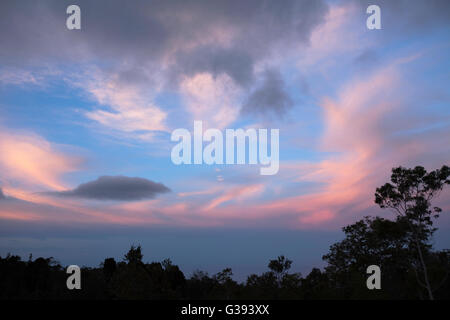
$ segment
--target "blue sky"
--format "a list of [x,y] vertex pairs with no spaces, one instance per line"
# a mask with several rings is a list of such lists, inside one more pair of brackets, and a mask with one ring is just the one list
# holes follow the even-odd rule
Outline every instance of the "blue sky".
[[[67,1],[3,1],[0,7],[0,186],[4,196],[0,203],[1,239],[0,254],[13,253],[55,256],[65,263],[96,264],[107,254],[118,257],[133,243],[142,243],[147,260],[171,258],[189,271],[201,266],[213,273],[220,267],[232,266],[238,276],[263,270],[268,259],[279,254],[289,255],[302,273],[319,264],[328,247],[341,236],[340,228],[368,214],[392,217],[391,213],[380,210],[373,203],[374,190],[389,179],[391,167],[423,165],[430,170],[448,164],[450,128],[450,60],[450,9],[447,1],[376,1],[382,12],[382,30],[367,30],[366,1],[219,1],[168,1],[95,2],[79,1],[82,19],[81,30],[67,30],[65,25]],[[260,176],[258,165],[174,165],[171,160],[171,132],[177,128],[193,129],[194,120],[202,120],[205,128],[264,128],[280,130],[280,171],[274,176]],[[436,202],[446,211],[450,210],[449,193],[445,190]],[[443,235],[450,226],[450,219],[444,213],[439,223]],[[449,239],[439,234],[437,246],[448,247]],[[87,196],[79,191],[83,186],[93,193]],[[112,185],[105,184],[102,176],[108,176]],[[96,199],[95,194],[107,195]]]

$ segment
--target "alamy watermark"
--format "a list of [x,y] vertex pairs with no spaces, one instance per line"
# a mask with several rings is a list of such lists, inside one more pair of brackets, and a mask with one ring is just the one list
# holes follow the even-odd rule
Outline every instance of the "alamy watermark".
[[371,290],[375,289],[380,290],[381,288],[381,270],[379,266],[377,265],[371,265],[367,267],[366,272],[367,274],[371,274],[368,278],[366,282],[366,285],[369,290]]
[[203,131],[203,125],[202,121],[194,121],[193,139],[189,130],[183,128],[179,128],[173,131],[171,137],[171,141],[180,142],[172,148],[171,155],[172,162],[177,165],[184,164],[205,164],[209,165],[218,164],[245,164],[248,158],[248,164],[254,165],[261,164],[260,175],[273,175],[277,173],[279,169],[279,129],[270,129],[270,144],[268,140],[269,129],[225,129],[225,143],[224,136],[221,130],[212,128]]
[[[70,15],[66,18],[66,25],[67,29],[72,30],[81,30],[81,8],[77,5],[69,5],[66,10],[66,14]],[[369,30],[377,29],[377,30],[381,29],[381,8],[377,5],[369,5],[366,10],[366,13],[371,15],[366,19],[366,25]]]
[[77,265],[71,265],[67,267],[66,273],[71,275],[67,278],[66,283],[66,285],[69,290],[71,290],[75,289],[80,290],[81,288],[81,270],[79,266]]

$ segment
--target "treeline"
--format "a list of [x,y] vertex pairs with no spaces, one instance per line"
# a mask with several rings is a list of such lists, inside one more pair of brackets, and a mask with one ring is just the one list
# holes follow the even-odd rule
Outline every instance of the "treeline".
[[[81,268],[81,290],[67,290],[66,283],[68,276],[65,269],[51,258],[39,258],[22,262],[20,257],[10,255],[0,259],[0,299],[7,299],[407,299],[426,299],[426,292],[417,285],[414,271],[406,266],[400,255],[382,264],[382,290],[368,290],[366,284],[366,266],[378,261],[376,256],[358,257],[362,259],[346,270],[336,270],[336,265],[328,266],[324,271],[314,268],[305,278],[299,273],[289,273],[291,261],[282,256],[270,261],[268,271],[260,275],[250,275],[244,283],[238,283],[232,279],[232,270],[228,268],[212,276],[202,271],[195,272],[190,278],[186,278],[182,271],[169,260],[160,262],[142,263],[141,247],[137,246],[130,249],[124,261],[117,262],[112,258],[106,258],[99,268]],[[431,266],[433,278],[444,280],[445,275],[444,265],[450,263],[450,255],[447,251],[432,253],[436,263]],[[435,294],[436,299],[450,299],[450,281],[446,278]],[[374,220],[379,224],[383,220]]]
[[[376,190],[375,201],[381,208],[390,208],[397,213],[396,220],[389,220],[378,217],[367,217],[343,228],[345,239],[331,246],[324,258],[328,265],[322,270],[315,268],[305,277],[298,273],[290,272],[292,261],[283,256],[268,262],[268,271],[260,275],[252,274],[241,284],[232,279],[232,270],[228,268],[212,276],[199,270],[187,279],[180,268],[167,259],[161,262],[144,263],[141,246],[132,246],[120,262],[110,258],[105,259],[98,268],[81,268],[81,290],[68,290],[66,284],[68,276],[65,269],[52,258],[40,258],[23,261],[19,256],[9,255],[0,259],[0,299],[7,299],[450,299],[450,250],[435,251],[431,243],[434,231],[433,222],[443,210],[431,205],[431,200],[449,183],[450,170],[446,165],[442,168],[428,173],[421,166],[413,169],[395,168],[392,172],[391,181]],[[369,276],[366,272],[369,265],[378,265],[381,270],[381,289],[369,290],[366,283]]]

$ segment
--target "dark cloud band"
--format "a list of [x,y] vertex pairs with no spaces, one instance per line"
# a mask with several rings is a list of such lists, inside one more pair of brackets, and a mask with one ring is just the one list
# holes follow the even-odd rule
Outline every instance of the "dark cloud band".
[[115,176],[102,176],[95,180],[81,184],[76,189],[59,192],[53,192],[52,194],[60,196],[73,197],[100,200],[107,200],[130,201],[135,200],[150,199],[154,198],[157,194],[166,193],[171,190],[164,185],[147,179],[137,177]]

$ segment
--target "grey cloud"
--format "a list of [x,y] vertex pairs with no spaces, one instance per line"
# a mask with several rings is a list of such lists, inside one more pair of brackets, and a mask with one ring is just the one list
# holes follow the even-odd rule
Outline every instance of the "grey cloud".
[[[253,67],[257,61],[265,57],[278,47],[293,42],[307,44],[313,28],[322,22],[328,10],[328,6],[324,0],[287,0],[283,1],[261,0],[229,0],[225,1],[215,0],[210,1],[192,0],[118,1],[114,0],[102,1],[76,1],[81,8],[82,20],[82,29],[69,31],[65,28],[66,8],[71,3],[67,1],[7,1],[0,1],[0,62],[23,65],[24,62],[29,64],[79,62],[107,60],[115,63],[105,63],[102,67],[126,64],[133,68],[159,69],[167,55],[174,55],[170,68],[177,72],[190,74],[202,71],[209,71],[215,74],[225,72],[244,87],[252,81]],[[229,45],[224,46],[217,41],[211,41],[211,33],[216,27],[224,31],[233,30]]]
[[[2,0],[0,7],[0,63],[12,65],[58,63],[70,63],[108,61],[114,63],[105,63],[101,68],[114,68],[126,64],[131,69],[146,69],[143,80],[150,79],[168,55],[172,55],[171,65],[167,67],[172,70],[171,74],[190,74],[203,71],[209,71],[215,74],[225,72],[239,84],[247,86],[254,81],[253,66],[272,53],[283,53],[291,42],[307,44],[312,30],[323,21],[328,11],[328,6],[325,0],[286,0],[282,1],[264,0],[213,0],[209,1],[189,0],[122,1],[117,0],[77,1],[82,10],[82,31],[70,31],[65,28],[66,8],[72,2],[56,0],[42,1],[18,0]],[[431,28],[448,24],[450,20],[450,0],[415,1],[401,0],[353,0],[361,9],[361,23],[364,24],[365,10],[369,4],[379,4],[382,12],[383,38],[402,37],[411,33],[426,32]],[[209,41],[214,28],[235,31],[227,45]]]
[[245,114],[251,113],[256,114],[265,114],[272,113],[282,117],[293,105],[293,102],[286,90],[285,84],[279,71],[273,70],[267,70],[265,73],[264,80],[260,87],[253,91],[245,103],[242,107],[241,112]]
[[52,192],[55,195],[100,200],[113,200],[126,201],[146,199],[153,199],[157,194],[166,193],[171,190],[164,185],[142,178],[137,177],[115,176],[102,176],[95,180],[81,184],[76,188],[72,190],[59,192]]
[[2,188],[0,188],[0,200],[6,199],[6,198],[2,190]]
[[189,52],[178,53],[178,69],[176,70],[176,74],[182,74],[193,75],[199,72],[210,71],[215,77],[221,73],[226,73],[237,83],[243,86],[249,85],[253,78],[253,59],[247,52],[239,52],[238,50],[215,48],[201,47]]

